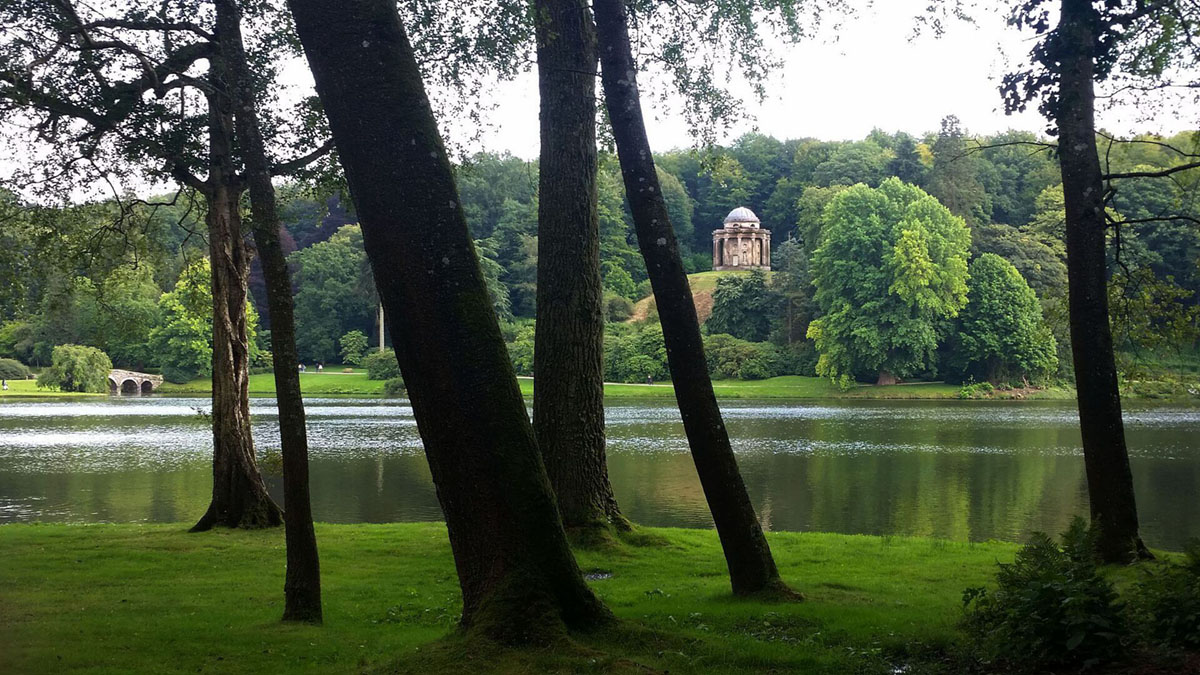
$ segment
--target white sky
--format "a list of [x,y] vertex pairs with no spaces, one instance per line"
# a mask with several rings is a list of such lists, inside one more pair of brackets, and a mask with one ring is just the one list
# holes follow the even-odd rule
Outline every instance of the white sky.
[[[861,139],[873,128],[917,134],[937,130],[942,116],[956,114],[969,134],[985,134],[1013,128],[1041,133],[1047,125],[1036,109],[1012,116],[1004,115],[997,84],[1006,71],[1005,56],[1015,65],[1027,62],[1030,37],[1006,26],[1002,16],[991,11],[979,15],[976,24],[951,23],[940,40],[928,33],[912,41],[913,17],[929,5],[928,0],[884,0],[845,21],[836,35],[829,31],[820,39],[797,45],[785,45],[777,52],[787,64],[772,76],[765,102],[747,102],[753,118],[739,125],[724,142],[754,129],[781,139],[811,137],[827,140]],[[524,158],[537,157],[537,101],[536,74],[528,73],[517,81],[499,86],[496,96],[497,109],[491,119],[493,128],[483,134],[481,147],[494,151],[507,151]],[[1118,133],[1157,131],[1171,133],[1200,125],[1200,108],[1178,110],[1179,119],[1158,119],[1149,124],[1135,121],[1131,110],[1101,112],[1098,125]],[[650,141],[655,152],[694,144],[680,114],[648,120]],[[642,102],[648,114],[654,114],[654,100]]]
[[[799,45],[779,45],[775,52],[786,64],[771,75],[765,101],[747,99],[749,117],[719,141],[725,142],[754,129],[781,139],[811,137],[826,140],[862,139],[872,128],[916,134],[937,130],[942,116],[956,114],[969,134],[988,134],[1012,128],[1041,133],[1047,126],[1036,110],[1013,116],[1004,115],[997,87],[1009,61],[1015,68],[1027,62],[1031,37],[1006,26],[1000,11],[980,10],[974,24],[951,22],[941,39],[928,33],[912,41],[914,17],[924,11],[931,0],[850,0],[860,8],[856,16],[843,20],[838,31],[827,28],[821,36]],[[468,142],[473,130],[450,125],[450,144],[469,151],[481,149],[532,159],[538,155],[538,113],[536,75],[532,68],[515,81],[498,85],[481,107],[495,106],[477,143]],[[1099,112],[1099,126],[1115,133],[1156,132],[1167,134],[1200,127],[1200,107],[1193,101],[1145,121],[1146,112],[1124,107]],[[651,143],[655,152],[688,147],[695,143],[679,111],[664,110],[655,96],[644,99]],[[293,96],[311,93],[312,79],[302,58],[284,68]],[[13,157],[0,152],[0,177],[28,158],[28,148]],[[642,78],[644,91],[657,85]],[[148,187],[135,182],[128,186],[143,191]]]

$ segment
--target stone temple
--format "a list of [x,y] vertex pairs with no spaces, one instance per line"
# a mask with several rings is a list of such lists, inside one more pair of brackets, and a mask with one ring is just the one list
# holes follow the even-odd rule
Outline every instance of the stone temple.
[[730,270],[769,270],[771,261],[770,254],[770,231],[761,228],[759,219],[749,208],[737,207],[725,217],[723,229],[713,230],[713,270],[719,271]]

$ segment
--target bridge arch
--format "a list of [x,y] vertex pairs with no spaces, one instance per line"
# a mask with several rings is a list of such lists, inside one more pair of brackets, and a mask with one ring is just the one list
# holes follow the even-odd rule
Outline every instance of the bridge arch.
[[108,376],[109,393],[115,395],[129,395],[150,394],[162,383],[163,379],[161,375],[144,373],[117,369],[113,369]]

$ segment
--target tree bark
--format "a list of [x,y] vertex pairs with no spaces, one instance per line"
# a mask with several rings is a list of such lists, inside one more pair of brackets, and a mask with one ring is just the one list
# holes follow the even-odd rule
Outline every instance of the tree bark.
[[322,623],[319,558],[311,509],[305,411],[300,386],[291,279],[279,234],[281,227],[268,159],[259,122],[253,80],[245,53],[240,24],[241,14],[237,0],[216,0],[216,34],[230,79],[225,84],[234,105],[235,128],[243,161],[251,208],[251,228],[264,277],[268,307],[272,318],[271,341],[281,446],[284,489],[286,557],[284,621]]
[[537,289],[537,320],[535,332],[533,421],[537,439],[566,529],[573,531],[630,527],[619,511],[609,480],[606,461],[603,395],[603,323],[597,207],[596,88],[597,52],[594,26],[585,0],[538,0],[535,8],[540,102],[540,147]]
[[210,507],[190,531],[206,531],[215,526],[254,528],[278,526],[283,515],[268,493],[257,466],[251,433],[248,397],[249,355],[246,310],[248,291],[249,254],[242,236],[238,204],[240,192],[233,177],[229,155],[230,121],[227,115],[215,110],[210,112],[211,163],[208,184],[206,223],[208,227],[213,301],[212,414],[214,446],[213,455],[213,489]]
[[[208,510],[190,531],[205,531],[217,526],[252,528],[278,526],[282,519],[281,511],[269,495],[257,466],[250,426],[248,386],[249,368],[249,345],[246,310],[250,256],[243,237],[239,206],[241,187],[233,165],[232,151],[233,125],[231,107],[225,97],[209,94],[209,174],[205,189],[212,286],[213,316],[212,418],[214,439],[212,499]],[[229,79],[220,59],[213,59],[210,66],[214,80],[223,82]]]
[[363,230],[364,240],[446,522],[463,596],[462,624],[472,634],[509,643],[542,642],[565,629],[588,629],[612,620],[610,613],[588,588],[569,549],[553,495],[466,224],[451,170],[411,47],[391,0],[356,0],[334,4],[319,0],[288,0],[327,116]]
[[1092,522],[1100,528],[1099,555],[1107,562],[1125,562],[1148,555],[1138,533],[1137,511],[1123,425],[1108,308],[1105,239],[1104,188],[1095,138],[1094,51],[1099,18],[1090,0],[1063,0],[1057,38],[1061,61],[1055,116],[1060,138],[1059,149],[1065,204],[1070,326],[1078,405]]
[[767,593],[794,596],[781,579],[736,462],[709,376],[695,306],[657,176],[645,128],[623,0],[593,0],[599,42],[603,88],[639,244],[649,274],[663,332],[674,389],[694,461],[724,552],[735,595]]

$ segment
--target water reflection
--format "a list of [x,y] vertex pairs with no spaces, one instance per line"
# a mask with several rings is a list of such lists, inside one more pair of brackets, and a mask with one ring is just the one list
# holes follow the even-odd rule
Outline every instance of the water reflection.
[[[1086,492],[1074,409],[1070,404],[952,402],[726,403],[724,408],[743,474],[765,525],[771,529],[926,535],[962,540],[1018,540],[1032,530],[1061,531],[1074,513],[1086,513]],[[187,521],[197,517],[208,501],[211,442],[206,399],[146,398],[79,402],[0,403],[0,521]],[[336,522],[377,522],[439,519],[440,513],[410,408],[402,401],[317,399],[308,401],[314,508],[317,519]],[[623,509],[635,522],[707,528],[711,523],[674,406],[664,403],[609,401],[608,424],[612,481]],[[1150,545],[1178,549],[1188,537],[1200,536],[1200,410],[1144,407],[1130,411],[1126,419],[1144,533]],[[282,495],[280,479],[269,471],[279,446],[272,399],[254,400],[254,432],[273,493]]]

